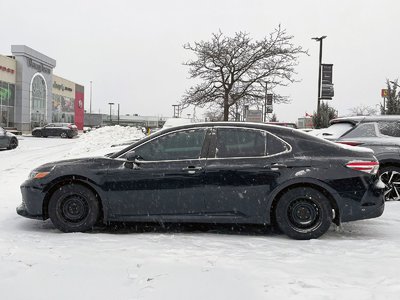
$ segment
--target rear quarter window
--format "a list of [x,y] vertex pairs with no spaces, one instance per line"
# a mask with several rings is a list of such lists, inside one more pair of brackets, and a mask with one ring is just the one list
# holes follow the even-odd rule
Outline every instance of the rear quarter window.
[[375,137],[377,136],[376,132],[375,123],[363,123],[358,126],[353,130],[344,135],[345,138],[350,138],[369,137]]

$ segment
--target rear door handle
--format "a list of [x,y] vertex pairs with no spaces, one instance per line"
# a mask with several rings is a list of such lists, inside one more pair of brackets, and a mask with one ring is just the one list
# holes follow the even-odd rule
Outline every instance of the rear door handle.
[[189,166],[187,167],[182,168],[182,171],[186,171],[190,174],[193,174],[197,172],[195,171],[199,171],[202,170],[202,167]]

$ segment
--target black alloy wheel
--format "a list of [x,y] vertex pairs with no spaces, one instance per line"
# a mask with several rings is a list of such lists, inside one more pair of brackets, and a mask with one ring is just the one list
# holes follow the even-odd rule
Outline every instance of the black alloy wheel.
[[379,172],[380,174],[379,176],[382,182],[385,184],[386,188],[384,193],[385,199],[385,201],[399,201],[400,199],[400,169],[399,167],[391,166],[390,166],[382,168]]
[[92,229],[99,219],[100,211],[100,206],[95,194],[89,189],[84,186],[77,184],[68,184],[57,189],[51,197],[48,210],[50,218],[55,227],[64,232],[83,232]]
[[306,187],[298,187],[289,190],[280,197],[276,206],[275,213],[276,222],[281,231],[290,237],[295,239],[304,240],[317,238],[323,235],[329,228],[332,222],[332,209],[328,199],[320,192],[312,188]]
[[6,148],[10,150],[10,149],[14,149],[17,148],[18,144],[18,142],[17,138],[12,138],[10,141],[10,143],[8,147]]

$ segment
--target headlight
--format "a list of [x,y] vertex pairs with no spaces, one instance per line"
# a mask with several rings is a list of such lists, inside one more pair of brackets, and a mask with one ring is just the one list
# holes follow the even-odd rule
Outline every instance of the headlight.
[[40,179],[45,177],[51,172],[44,172],[32,171],[29,175],[29,179]]

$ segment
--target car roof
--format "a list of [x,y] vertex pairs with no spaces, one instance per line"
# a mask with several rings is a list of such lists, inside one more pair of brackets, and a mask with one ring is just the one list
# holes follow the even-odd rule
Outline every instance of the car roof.
[[362,122],[366,122],[387,121],[400,121],[400,115],[379,115],[377,116],[354,116],[337,118],[330,121],[330,124],[345,123],[351,123],[355,125]]
[[227,127],[250,128],[263,129],[273,129],[274,131],[278,130],[279,131],[289,132],[293,130],[293,128],[276,125],[270,124],[261,123],[243,122],[239,122],[226,121],[222,122],[203,122],[188,124],[181,125],[168,128],[162,130],[157,132],[158,133],[162,132],[163,133],[176,130],[189,128],[206,127],[216,127],[220,126]]

